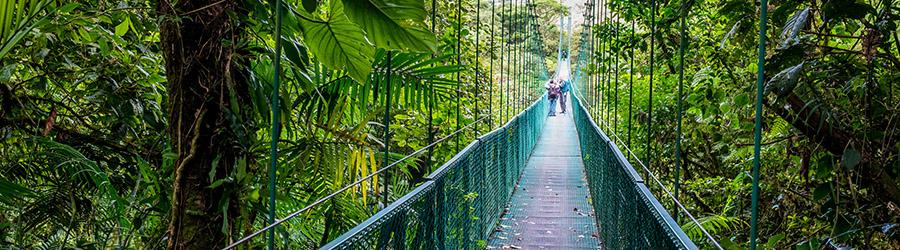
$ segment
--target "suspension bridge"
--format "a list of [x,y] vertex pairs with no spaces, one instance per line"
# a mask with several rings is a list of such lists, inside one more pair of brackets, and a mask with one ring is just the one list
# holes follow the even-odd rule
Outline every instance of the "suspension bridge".
[[[629,83],[628,138],[623,141],[617,133],[619,90],[618,73],[621,44],[598,41],[597,20],[615,23],[613,31],[618,41],[619,29],[626,24],[611,11],[595,7],[597,0],[586,1],[578,51],[574,62],[570,63],[572,29],[571,18],[560,18],[560,36],[556,74],[548,77],[542,51],[543,43],[534,14],[534,4],[527,0],[522,0],[525,4],[524,9],[512,9],[505,4],[499,4],[501,13],[525,12],[525,15],[510,15],[513,20],[500,20],[499,36],[509,40],[500,44],[499,84],[500,114],[493,113],[494,84],[489,84],[489,115],[464,126],[459,117],[461,96],[457,96],[456,131],[436,141],[430,131],[428,145],[278,220],[274,218],[274,201],[271,205],[268,225],[236,241],[225,249],[233,249],[268,231],[269,249],[274,249],[275,227],[370,179],[383,174],[400,163],[424,152],[450,138],[455,138],[460,146],[458,134],[481,122],[496,116],[506,118],[491,131],[481,134],[407,193],[388,204],[388,183],[384,182],[383,195],[386,206],[370,217],[324,245],[321,249],[687,249],[699,249],[680,225],[692,224],[702,232],[702,247],[723,249],[678,199],[679,177],[677,164],[673,192],[648,167],[653,154],[648,139],[654,134],[647,125],[648,145],[644,162],[631,149],[632,89]],[[566,114],[548,116],[550,105],[542,87],[550,79],[571,79],[572,89]],[[756,243],[756,208],[758,176],[754,176],[750,245],[753,250]],[[654,42],[656,26],[650,25],[650,72],[654,71]],[[758,174],[760,120],[757,116],[754,174]],[[652,120],[653,74],[650,74],[648,120]],[[494,14],[496,5],[492,1],[490,47],[494,48]],[[676,150],[680,141],[681,100],[679,100]],[[385,115],[385,136],[389,139],[390,112],[389,108]],[[680,56],[684,56],[684,22],[682,18]],[[476,50],[475,77],[483,75],[477,60],[481,52]],[[634,46],[631,47],[629,72],[634,70]],[[598,63],[607,63],[604,72],[592,68]],[[679,67],[678,93],[680,97],[683,78]],[[515,102],[522,103],[532,97],[530,105],[520,108]],[[761,113],[759,104],[762,93],[757,92],[757,115]],[[654,192],[671,204],[669,211]],[[759,66],[763,64],[765,51],[761,46]],[[457,14],[457,30],[461,29],[462,21]],[[495,76],[492,59],[489,76]],[[391,65],[391,55],[388,51],[386,64]],[[388,66],[386,79],[389,83],[391,71]],[[631,36],[634,37],[635,24],[632,20]],[[650,1],[655,14],[657,3]],[[429,105],[429,127],[431,127],[431,109]],[[522,110],[517,114],[509,114],[510,110]],[[481,27],[480,19],[476,18],[476,27]],[[392,98],[385,98],[387,108]],[[462,48],[456,44],[457,56]],[[461,40],[461,32],[456,32],[457,39]],[[762,35],[759,44],[766,43]],[[609,75],[617,75],[614,82]],[[762,81],[756,87],[761,91]]]

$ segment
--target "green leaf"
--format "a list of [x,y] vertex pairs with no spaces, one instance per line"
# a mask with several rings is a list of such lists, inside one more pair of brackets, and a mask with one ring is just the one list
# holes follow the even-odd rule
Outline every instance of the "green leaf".
[[796,245],[796,249],[799,250],[815,250],[820,249],[819,239],[813,238],[812,239],[800,243]]
[[319,1],[317,0],[302,0],[302,5],[307,12],[314,13],[317,8],[319,4]]
[[851,169],[852,170],[855,166],[859,164],[861,160],[861,156],[859,152],[856,150],[850,147],[848,147],[844,152],[842,158],[842,163],[847,169]]
[[15,183],[5,180],[5,178],[0,177],[0,203],[9,204],[15,201],[17,201],[25,197],[29,197],[34,196],[34,191],[25,187],[19,185]]
[[829,183],[825,183],[815,188],[813,192],[813,199],[815,200],[819,200],[823,199],[827,197],[831,194],[832,190],[831,184]]
[[732,250],[739,250],[744,249],[730,239],[726,238],[724,238],[719,242],[723,249]]
[[779,49],[788,47],[790,45],[795,44],[799,42],[798,35],[803,27],[805,27],[810,13],[810,8],[806,7],[798,12],[787,21],[781,33],[781,37],[782,41],[779,46]]
[[743,107],[749,104],[750,102],[750,100],[749,95],[745,93],[742,93],[735,96],[734,101],[734,103],[736,107]]
[[408,50],[422,52],[434,52],[436,48],[436,37],[423,24],[427,14],[422,0],[343,0],[346,15],[365,30],[369,39],[374,42],[377,47],[396,50]]
[[120,37],[125,35],[127,32],[129,28],[131,22],[130,17],[126,17],[124,21],[115,27],[115,35],[120,36]]
[[298,67],[304,70],[308,65],[309,58],[305,47],[304,47],[295,41],[294,40],[282,38],[283,50],[286,57]]
[[374,59],[375,49],[367,42],[361,29],[350,21],[344,13],[342,4],[338,1],[331,1],[328,20],[318,20],[314,18],[301,18],[304,40],[309,46],[310,51],[329,68],[344,70],[354,79],[359,82],[365,82],[372,68],[372,63]]
[[67,13],[70,12],[81,5],[80,3],[68,3],[60,8],[59,11],[59,12],[63,13]]
[[875,9],[871,5],[859,0],[831,0],[822,5],[823,13],[822,15],[825,20],[829,22],[834,21],[839,21],[845,19],[861,19],[865,17],[867,13],[874,13]]
[[777,234],[775,235],[770,237],[767,241],[764,246],[764,249],[776,249],[775,247],[777,246],[778,242],[779,242],[785,238],[784,234]]
[[767,82],[765,89],[767,92],[769,91],[773,92],[779,96],[784,96],[792,92],[796,86],[801,75],[802,75],[804,63],[801,63],[791,67],[785,69],[774,76],[773,76],[771,80]]

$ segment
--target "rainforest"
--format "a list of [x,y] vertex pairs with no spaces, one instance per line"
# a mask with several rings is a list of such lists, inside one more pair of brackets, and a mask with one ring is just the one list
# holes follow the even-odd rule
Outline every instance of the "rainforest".
[[[562,249],[578,244],[617,249],[900,249],[900,75],[900,3],[887,0],[81,0],[3,0],[0,9],[0,249],[531,249],[543,242]],[[548,216],[558,212],[567,216],[546,220],[553,225],[588,228],[567,236],[533,225],[533,213]],[[555,167],[566,167],[574,177],[559,179]],[[537,210],[546,204],[565,208],[554,213]],[[557,98],[552,84],[559,84],[563,91]]]

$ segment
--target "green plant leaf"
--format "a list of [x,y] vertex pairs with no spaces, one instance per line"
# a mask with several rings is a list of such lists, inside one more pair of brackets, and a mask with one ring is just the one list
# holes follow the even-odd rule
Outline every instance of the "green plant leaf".
[[875,11],[872,6],[862,1],[856,0],[831,0],[823,4],[823,16],[826,21],[838,21],[846,19],[861,19],[865,17],[867,13],[874,13]]
[[331,1],[329,15],[326,21],[313,18],[301,18],[304,40],[309,46],[310,51],[329,68],[343,70],[347,72],[352,78],[359,82],[364,82],[371,71],[375,50],[366,40],[363,31],[348,19],[343,10],[343,6],[340,1]]
[[436,48],[436,37],[422,25],[427,14],[424,8],[423,1],[419,0],[342,0],[346,7],[344,11],[349,18],[365,30],[369,39],[374,42],[377,47],[387,49],[416,51],[421,52],[433,52]]
[[765,89],[768,93],[769,91],[773,92],[779,96],[784,96],[792,92],[796,86],[801,75],[802,75],[804,63],[801,63],[791,67],[785,69],[774,76],[773,76],[771,80],[767,82]]
[[790,45],[795,44],[799,42],[798,35],[803,27],[805,27],[810,13],[810,8],[806,7],[798,12],[787,21],[781,33],[781,37],[782,41],[779,45],[779,49],[788,47]]
[[310,13],[315,12],[319,4],[319,1],[317,0],[302,0],[302,4],[305,10]]
[[131,20],[130,21],[130,17],[126,17],[125,20],[115,27],[115,34],[120,37],[125,35],[127,32],[129,28]]
[[861,156],[859,152],[856,150],[850,147],[848,147],[844,152],[842,156],[842,165],[848,169],[852,169],[857,165],[859,164],[861,160]]

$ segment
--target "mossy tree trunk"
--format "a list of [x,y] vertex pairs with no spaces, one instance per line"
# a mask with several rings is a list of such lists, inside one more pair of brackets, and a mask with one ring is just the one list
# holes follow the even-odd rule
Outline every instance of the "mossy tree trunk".
[[240,162],[252,162],[247,159],[246,144],[256,131],[245,122],[251,119],[248,108],[250,91],[246,76],[242,75],[246,60],[241,59],[238,39],[242,38],[240,21],[235,18],[241,16],[241,1],[231,0],[182,0],[178,1],[160,0],[157,7],[160,18],[161,47],[165,57],[168,86],[168,128],[173,152],[178,153],[174,165],[172,198],[168,229],[168,249],[220,249],[237,236],[242,220],[238,219],[242,209],[240,197],[241,183],[236,181],[212,187],[213,182],[235,174]]

